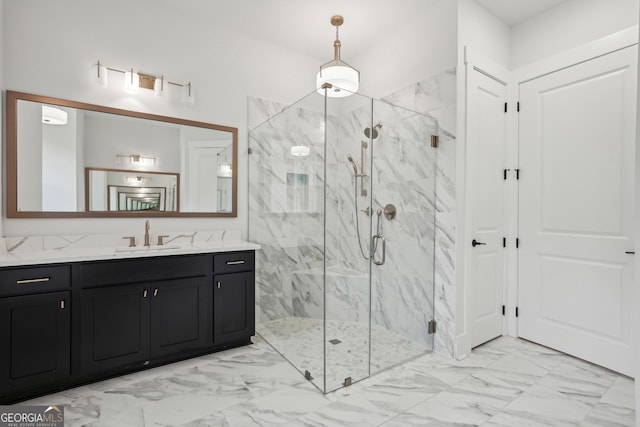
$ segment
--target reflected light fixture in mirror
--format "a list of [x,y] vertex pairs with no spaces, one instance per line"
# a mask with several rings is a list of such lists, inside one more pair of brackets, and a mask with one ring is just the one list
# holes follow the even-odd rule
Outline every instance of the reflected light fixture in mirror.
[[360,77],[360,72],[340,59],[340,53],[341,43],[339,39],[338,29],[344,22],[343,16],[336,15],[331,18],[331,24],[336,27],[336,39],[334,42],[334,59],[320,66],[320,70],[317,75],[316,80],[316,87],[319,94],[324,95],[326,90],[326,96],[336,98],[349,96],[358,92]]
[[300,157],[307,156],[310,154],[310,147],[303,145],[297,145],[291,147],[290,152],[292,156]]
[[218,171],[217,176],[220,177],[232,177],[232,168],[230,164],[219,164],[218,167]]
[[59,125],[66,125],[68,121],[68,116],[67,112],[56,106],[42,105],[42,124]]
[[126,183],[139,185],[150,182],[153,179],[140,176],[126,176],[124,180]]
[[151,157],[143,156],[139,154],[116,154],[115,164],[120,164],[123,160],[129,162],[134,165],[141,166],[154,166],[156,162],[156,157]]

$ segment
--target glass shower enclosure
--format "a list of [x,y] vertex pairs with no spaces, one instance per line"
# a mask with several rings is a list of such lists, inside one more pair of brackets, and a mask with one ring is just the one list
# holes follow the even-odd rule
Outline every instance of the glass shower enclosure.
[[321,391],[328,393],[433,350],[433,335],[429,333],[429,322],[433,320],[436,151],[431,145],[432,135],[437,135],[438,123],[431,117],[358,94],[343,98],[332,98],[315,91],[249,131],[249,239],[262,247],[256,253],[256,331]]

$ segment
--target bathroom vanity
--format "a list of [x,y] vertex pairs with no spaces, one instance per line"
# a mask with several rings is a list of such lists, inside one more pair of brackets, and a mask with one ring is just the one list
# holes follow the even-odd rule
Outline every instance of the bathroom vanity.
[[70,256],[68,261],[42,262],[33,257],[26,266],[19,260],[0,255],[0,392],[0,404],[13,402],[77,385],[250,343],[250,338],[255,332],[254,305],[255,296],[254,245],[242,242],[231,250],[227,248],[194,248],[158,251],[153,250]]

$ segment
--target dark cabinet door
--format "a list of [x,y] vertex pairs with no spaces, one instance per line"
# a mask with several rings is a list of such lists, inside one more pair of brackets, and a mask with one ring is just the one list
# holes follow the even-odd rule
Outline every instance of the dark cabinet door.
[[205,347],[207,343],[207,282],[205,277],[190,278],[164,281],[151,284],[151,352],[152,358],[156,358],[195,348]]
[[254,271],[238,273],[214,275],[214,343],[217,344],[246,339],[255,334],[255,291],[254,287],[255,278]]
[[105,371],[127,365],[135,365],[149,361],[149,309],[151,293],[149,284],[137,284],[82,290],[81,349],[81,360],[83,375]]
[[70,337],[71,333],[70,314],[70,292],[66,291],[25,296],[9,297],[0,299],[0,395],[47,385],[66,378],[70,373]]

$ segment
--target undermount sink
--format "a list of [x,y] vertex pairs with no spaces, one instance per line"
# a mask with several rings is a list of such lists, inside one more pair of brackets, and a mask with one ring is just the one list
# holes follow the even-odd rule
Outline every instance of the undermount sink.
[[134,252],[141,253],[169,250],[175,249],[179,249],[181,247],[177,245],[163,245],[161,246],[153,246],[149,247],[141,246],[121,248],[116,248],[113,252],[120,253],[130,253]]

